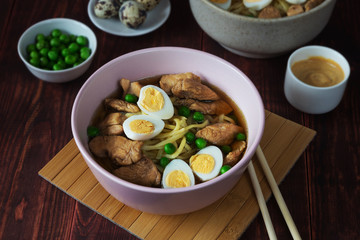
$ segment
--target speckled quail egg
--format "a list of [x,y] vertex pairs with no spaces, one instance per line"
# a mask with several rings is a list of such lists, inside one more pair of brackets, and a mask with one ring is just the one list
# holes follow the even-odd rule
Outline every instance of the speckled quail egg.
[[142,111],[146,114],[157,117],[163,119],[170,119],[174,114],[174,108],[172,103],[169,97],[166,93],[165,91],[158,87],[153,85],[147,85],[141,88],[139,98],[137,104]]
[[160,0],[136,0],[138,3],[142,4],[145,10],[145,11],[149,11],[156,7],[159,4]]
[[301,4],[306,2],[306,0],[287,0],[285,1],[291,4]]
[[146,11],[142,5],[135,1],[125,1],[121,6],[119,12],[119,17],[121,22],[126,26],[130,28],[137,28],[142,24],[145,22],[147,15]]
[[257,11],[261,10],[267,6],[273,1],[271,0],[243,0],[243,2],[245,6],[246,7],[250,9],[256,10]]
[[180,159],[174,159],[165,167],[164,172],[162,178],[162,184],[163,188],[179,188],[193,186],[195,183],[195,179],[193,173],[188,164],[184,161]]
[[120,7],[117,3],[112,0],[99,0],[95,3],[94,8],[94,13],[97,17],[102,18],[110,18],[117,15]]
[[123,127],[125,135],[130,139],[135,140],[147,140],[152,138],[159,134],[163,129],[165,125],[165,124],[161,119],[152,117],[147,115],[133,115],[125,120],[123,124]]
[[209,146],[207,147],[202,149],[196,154],[191,157],[189,161],[189,164],[192,170],[197,177],[202,181],[206,181],[214,178],[218,175],[223,164],[223,156],[221,151],[218,147],[214,146]]

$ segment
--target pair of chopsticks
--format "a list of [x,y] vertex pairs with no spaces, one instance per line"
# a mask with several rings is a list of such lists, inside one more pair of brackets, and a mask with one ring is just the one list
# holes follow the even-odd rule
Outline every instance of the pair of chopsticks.
[[[301,239],[301,238],[294,222],[284,200],[276,182],[269,166],[261,148],[258,146],[256,150],[256,154],[262,167],[264,172],[267,179],[281,211],[291,233],[293,239],[297,240]],[[265,224],[270,240],[274,240],[277,239],[272,223],[266,204],[264,197],[262,193],[261,189],[252,161],[249,162],[248,168],[250,176],[260,208]]]

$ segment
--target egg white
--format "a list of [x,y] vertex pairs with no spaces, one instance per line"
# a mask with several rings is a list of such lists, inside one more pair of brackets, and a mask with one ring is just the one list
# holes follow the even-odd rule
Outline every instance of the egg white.
[[250,9],[256,10],[257,11],[261,10],[267,6],[273,1],[271,0],[256,0],[258,1],[251,0],[253,1],[248,0],[244,0],[243,2],[245,6],[246,7]]
[[162,180],[162,184],[163,188],[172,188],[172,187],[167,185],[166,183],[166,179],[167,175],[173,171],[177,170],[181,170],[182,171],[189,177],[190,181],[190,186],[193,186],[195,183],[195,178],[191,169],[188,164],[184,161],[180,159],[173,159],[165,168],[163,173]]
[[301,4],[307,1],[305,0],[287,0],[285,1],[291,4]]
[[[153,117],[146,115],[133,115],[125,120],[123,123],[123,127],[125,135],[130,139],[135,140],[147,140],[152,138],[159,134],[163,129],[165,125],[164,121],[158,118]],[[130,123],[135,120],[145,120],[150,122],[154,125],[154,129],[155,128],[153,132],[148,134],[144,134],[133,132],[130,127]]]
[[[221,151],[218,147],[214,146],[209,146],[200,150],[197,154],[207,154],[212,156],[215,162],[215,165],[213,170],[209,173],[200,173],[193,170],[195,169],[192,169],[192,170],[197,177],[201,180],[203,181],[207,181],[214,178],[218,175],[223,164],[223,156]],[[189,163],[191,167],[191,159]]]
[[[153,85],[147,85],[141,88],[139,98],[137,104],[142,111],[146,114],[157,117],[163,119],[170,119],[174,114],[174,108],[169,96],[167,95],[165,91],[158,87]],[[152,112],[147,110],[141,103],[143,99],[145,96],[144,91],[148,88],[153,88],[159,91],[163,97],[164,99],[164,104],[163,108],[156,112]]]

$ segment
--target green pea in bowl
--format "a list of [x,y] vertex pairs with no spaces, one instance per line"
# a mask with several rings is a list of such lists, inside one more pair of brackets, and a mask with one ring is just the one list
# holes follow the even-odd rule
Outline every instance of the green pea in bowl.
[[25,65],[34,76],[40,79],[48,82],[59,83],[71,81],[81,76],[89,67],[95,54],[97,46],[97,40],[93,31],[86,25],[76,20],[64,18],[53,18],[36,23],[27,29],[21,36],[18,42],[18,54]]

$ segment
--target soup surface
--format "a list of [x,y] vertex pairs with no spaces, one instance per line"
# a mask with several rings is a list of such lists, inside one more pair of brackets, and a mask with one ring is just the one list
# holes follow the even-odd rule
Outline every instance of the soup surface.
[[192,73],[181,73],[179,74],[166,74],[132,82],[126,79],[121,79],[118,90],[106,98],[95,114],[88,129],[89,143],[89,148],[97,160],[104,168],[123,179],[136,184],[152,187],[173,188],[186,187],[210,180],[225,172],[241,160],[247,146],[246,136],[247,129],[243,115],[236,105],[226,95],[213,86],[207,85],[196,75]]
[[314,56],[307,59],[296,62],[290,67],[294,75],[300,80],[307,84],[318,87],[329,87],[337,84],[344,80],[344,73],[342,69],[339,64],[332,60],[321,57]]

